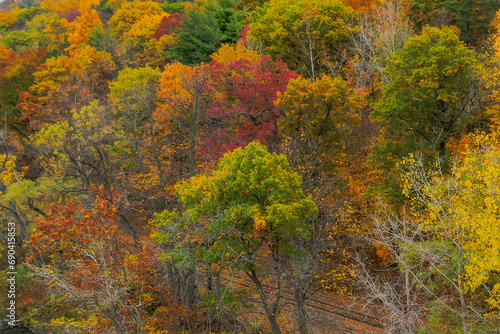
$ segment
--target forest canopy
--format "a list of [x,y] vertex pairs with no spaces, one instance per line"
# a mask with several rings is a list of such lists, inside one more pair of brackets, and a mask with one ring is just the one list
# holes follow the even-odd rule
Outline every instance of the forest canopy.
[[0,332],[16,326],[38,333],[118,333],[122,334],[207,333],[493,333],[500,327],[500,186],[500,2],[491,0],[191,0],[5,0],[0,3],[0,304]]

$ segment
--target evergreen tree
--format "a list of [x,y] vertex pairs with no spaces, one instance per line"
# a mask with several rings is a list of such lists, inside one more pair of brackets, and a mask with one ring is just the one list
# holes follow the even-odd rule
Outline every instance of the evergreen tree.
[[195,65],[202,62],[208,62],[211,60],[210,55],[216,52],[219,48],[223,37],[215,16],[215,12],[191,10],[187,12],[187,17],[185,20],[185,26],[178,30],[178,35],[179,43],[170,49],[172,58],[186,65]]

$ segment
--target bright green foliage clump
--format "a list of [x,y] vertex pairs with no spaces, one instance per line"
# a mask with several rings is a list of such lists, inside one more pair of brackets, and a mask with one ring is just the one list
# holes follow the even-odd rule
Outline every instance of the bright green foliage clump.
[[417,151],[424,152],[428,159],[434,159],[437,153],[441,159],[446,159],[446,145],[451,137],[460,133],[470,121],[474,106],[472,102],[474,96],[472,74],[472,66],[475,61],[474,53],[460,41],[455,30],[449,27],[441,29],[426,26],[422,34],[409,39],[402,50],[395,53],[386,70],[390,80],[380,101],[374,105],[373,115],[381,127],[381,142],[375,146],[372,162],[388,172],[384,177],[386,179],[378,186],[382,192],[398,197],[394,167],[399,160],[410,153]]
[[[212,244],[212,250],[224,250],[228,244],[233,244],[231,257],[237,257],[239,252],[251,254],[259,248],[264,236],[286,238],[297,236],[307,237],[311,229],[307,221],[315,218],[318,209],[310,198],[305,197],[301,188],[301,177],[291,169],[285,156],[269,153],[265,147],[258,143],[253,143],[244,148],[240,148],[226,155],[221,160],[218,169],[209,176],[204,175],[193,177],[187,182],[179,184],[176,188],[176,196],[187,208],[183,214],[167,215],[171,218],[179,219],[197,224],[204,225],[206,235],[220,231],[229,231]],[[252,262],[253,258],[247,258],[241,260]]]
[[375,106],[374,116],[386,131],[396,135],[402,144],[411,145],[413,150],[421,145],[435,147],[443,157],[445,153],[445,146],[450,136],[463,128],[467,123],[471,91],[472,65],[475,60],[473,52],[460,42],[455,30],[448,27],[441,29],[430,27],[425,27],[422,34],[409,39],[405,45],[404,50],[395,53],[390,65],[387,69],[391,82],[387,85],[382,101]]
[[462,129],[467,124],[469,107],[471,100],[471,91],[472,65],[475,60],[473,52],[460,42],[455,30],[448,27],[441,29],[430,27],[425,27],[421,35],[413,37],[407,41],[403,50],[395,53],[390,65],[387,69],[391,81],[387,86],[381,102],[375,105],[374,116],[386,131],[395,134],[401,143],[408,145],[413,149],[428,146],[438,149],[442,158],[445,153],[445,145],[451,135]]
[[308,231],[306,220],[314,218],[316,211],[314,203],[311,199],[305,198],[301,188],[301,180],[298,174],[290,169],[285,156],[270,154],[264,146],[258,143],[254,143],[243,149],[238,149],[228,154],[221,160],[218,170],[210,177],[203,176],[192,178],[190,182],[182,184],[177,187],[177,195],[181,202],[187,205],[190,215],[202,217],[208,215],[217,215],[219,219],[214,220],[215,225],[233,226],[242,232],[251,234],[251,236],[266,234],[290,237],[297,235],[307,235]]

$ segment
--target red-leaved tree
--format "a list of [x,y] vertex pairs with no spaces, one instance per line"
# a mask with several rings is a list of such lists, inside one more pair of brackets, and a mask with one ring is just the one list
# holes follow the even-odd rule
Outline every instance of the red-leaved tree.
[[[148,333],[147,329],[160,323],[173,329],[178,325],[182,309],[181,305],[171,299],[168,288],[162,284],[157,260],[158,250],[147,237],[135,243],[131,236],[120,230],[115,206],[101,195],[96,198],[94,208],[87,209],[81,204],[68,203],[64,205],[53,205],[53,209],[47,217],[38,221],[36,229],[30,242],[35,251],[30,260],[31,266],[37,276],[47,283],[53,292],[64,295],[68,299],[86,306],[87,314],[97,316],[98,321],[89,321],[84,327],[89,327],[95,332],[106,332],[113,328],[119,333]],[[166,322],[157,320],[171,318]]]

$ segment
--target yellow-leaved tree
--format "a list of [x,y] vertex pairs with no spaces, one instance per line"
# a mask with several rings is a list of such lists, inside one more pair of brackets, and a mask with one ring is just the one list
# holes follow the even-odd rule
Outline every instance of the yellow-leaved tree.
[[500,132],[487,135],[483,134],[475,136],[473,143],[466,150],[463,161],[454,169],[449,177],[437,179],[435,185],[425,190],[430,198],[436,198],[429,205],[430,213],[427,221],[431,224],[436,220],[446,218],[455,228],[458,233],[457,237],[463,239],[464,265],[459,283],[463,286],[464,292],[473,292],[484,284],[490,284],[493,289],[492,294],[488,300],[491,307],[498,308],[500,304],[500,282],[497,282],[497,273],[500,269],[500,148],[499,144]]
[[475,332],[480,327],[489,326],[497,318],[485,316],[495,314],[500,306],[500,216],[500,132],[475,134],[454,167],[448,172],[437,163],[434,167],[428,168],[423,161],[411,155],[398,165],[402,173],[404,193],[412,207],[407,214],[386,213],[375,220],[379,231],[379,242],[391,249],[393,259],[398,265],[404,280],[403,293],[399,298],[406,305],[400,317],[414,317],[400,328],[419,322],[415,303],[412,304],[412,296],[419,295],[419,301],[425,300],[428,311],[437,319],[449,315],[452,320],[424,323],[419,326],[441,332],[457,329],[464,333]]
[[63,18],[63,24],[67,27],[69,32],[68,37],[69,41],[72,45],[70,49],[75,47],[80,44],[85,43],[90,41],[90,35],[92,30],[96,28],[102,29],[103,25],[101,20],[96,10],[91,6],[98,6],[100,1],[98,0],[81,0],[79,6],[79,12],[82,14],[73,21],[69,22]]

